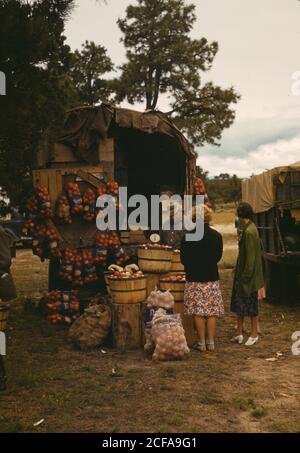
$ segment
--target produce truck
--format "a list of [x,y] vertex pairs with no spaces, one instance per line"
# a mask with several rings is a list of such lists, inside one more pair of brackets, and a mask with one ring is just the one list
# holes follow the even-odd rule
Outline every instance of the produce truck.
[[250,203],[254,209],[255,219],[261,238],[264,259],[267,299],[272,303],[300,303],[300,162],[296,163],[285,167],[279,167],[256,176],[242,182],[242,195],[243,201]]
[[[59,247],[64,249],[71,247],[77,250],[92,250],[95,245],[97,230],[95,221],[88,222],[83,220],[82,215],[73,215],[70,223],[58,221],[57,215],[58,203],[62,196],[67,196],[66,189],[70,184],[78,188],[82,196],[90,188],[96,193],[110,180],[128,188],[128,195],[141,194],[148,198],[152,195],[159,194],[164,190],[169,190],[182,195],[192,192],[196,174],[196,154],[193,148],[167,116],[159,112],[150,111],[144,112],[118,108],[106,104],[96,107],[79,107],[68,112],[62,136],[53,144],[45,139],[39,149],[36,168],[33,172],[33,184],[36,190],[41,189],[41,197],[48,191],[52,214],[44,218],[51,247],[58,241]],[[49,290],[68,289],[69,284],[60,278],[61,257],[50,256],[49,277]],[[101,278],[87,287],[95,292],[101,289]],[[124,232],[124,242],[128,242],[128,237]],[[32,200],[33,207],[36,201]],[[35,244],[39,241],[36,237]],[[141,237],[137,233],[135,237]]]

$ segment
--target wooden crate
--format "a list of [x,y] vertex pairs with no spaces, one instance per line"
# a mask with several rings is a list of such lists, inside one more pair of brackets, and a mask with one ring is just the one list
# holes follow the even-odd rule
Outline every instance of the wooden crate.
[[140,349],[143,345],[143,329],[142,308],[142,304],[112,304],[113,321],[112,323],[113,343],[115,348],[122,351]]
[[[102,166],[68,166],[70,167],[56,168],[52,168],[33,170],[33,183],[34,187],[41,185],[48,189],[52,206],[54,208],[57,199],[68,182],[75,182],[79,177],[79,185],[86,187],[90,184],[95,187],[99,187],[102,185],[101,176],[106,174]],[[98,174],[100,178],[97,177]]]
[[[62,193],[64,189],[69,182],[77,182],[80,188],[82,195],[88,187],[100,188],[103,184],[100,178],[105,174],[101,166],[70,166],[66,167],[33,170],[33,184],[35,188],[40,185],[48,188],[52,208],[55,212],[55,207],[58,196]],[[61,241],[68,245],[76,247],[90,247],[94,245],[97,232],[96,222],[86,222],[80,217],[73,216],[72,225],[55,225],[50,219],[48,222],[51,227],[55,228]]]

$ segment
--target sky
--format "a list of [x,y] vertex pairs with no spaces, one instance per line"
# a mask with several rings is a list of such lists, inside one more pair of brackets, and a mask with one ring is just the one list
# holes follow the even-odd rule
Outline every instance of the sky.
[[[196,149],[199,155],[198,164],[213,176],[223,173],[236,174],[241,177],[246,177],[274,167],[300,161],[300,94],[293,92],[293,74],[300,70],[300,0],[193,0],[197,7],[197,22],[191,35],[195,38],[205,37],[210,41],[218,41],[220,48],[211,70],[202,76],[203,82],[211,81],[223,87],[234,86],[241,96],[241,100],[236,107],[236,121],[230,128],[224,131],[220,146],[206,146]],[[136,0],[107,0],[107,6],[95,0],[77,0],[77,6],[67,24],[66,33],[68,43],[74,51],[86,40],[91,40],[106,47],[110,56],[117,66],[125,62],[125,49],[120,41],[121,35],[116,22],[119,17],[124,17],[127,5]],[[168,109],[166,96],[159,100],[158,108],[163,111]],[[144,108],[137,105],[138,110]]]

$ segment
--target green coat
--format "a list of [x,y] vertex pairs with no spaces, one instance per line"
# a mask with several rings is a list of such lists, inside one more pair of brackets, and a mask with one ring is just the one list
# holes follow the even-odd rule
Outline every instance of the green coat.
[[257,291],[264,286],[264,282],[262,264],[261,242],[258,231],[254,223],[252,222],[246,225],[245,229],[242,234],[239,243],[239,253],[236,272],[237,286],[237,295],[240,297],[249,297],[253,292]]

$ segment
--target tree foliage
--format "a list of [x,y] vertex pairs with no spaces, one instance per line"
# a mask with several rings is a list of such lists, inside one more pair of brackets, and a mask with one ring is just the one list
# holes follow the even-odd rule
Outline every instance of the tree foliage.
[[101,101],[108,101],[112,93],[112,87],[110,81],[102,77],[107,73],[113,71],[114,67],[111,59],[107,54],[107,50],[102,45],[97,45],[93,42],[86,41],[82,46],[81,51],[76,50],[73,56],[70,74],[71,78],[76,89],[81,104],[94,105]]
[[231,175],[227,173],[222,173],[219,175],[209,179],[209,172],[205,171],[199,166],[197,166],[196,173],[197,177],[201,178],[205,184],[208,195],[213,205],[220,203],[234,203],[236,206],[241,199],[241,179],[235,175]]
[[209,43],[205,38],[197,39],[192,39],[190,35],[196,20],[195,5],[191,4],[186,4],[185,0],[138,0],[138,5],[129,5],[126,11],[126,17],[118,20],[118,24],[123,34],[122,40],[127,50],[127,61],[121,68],[121,77],[118,83],[118,93],[117,98],[119,102],[125,99],[132,104],[136,102],[145,102],[146,109],[156,109],[161,95],[165,94],[169,96],[170,111],[168,112],[182,131],[186,132],[194,144],[202,145],[206,143],[217,144],[221,137],[222,131],[233,123],[235,114],[231,106],[238,101],[239,97],[233,88],[224,89],[211,83],[201,84],[201,75],[211,68],[219,45],[215,42]]
[[6,74],[7,82],[7,96],[1,97],[0,123],[0,184],[2,188],[8,195],[13,205],[19,205],[26,199],[31,183],[31,177],[30,172],[35,163],[40,137],[47,131],[49,135],[63,122],[65,109],[74,104],[75,94],[72,84],[68,76],[68,71],[72,56],[69,47],[65,44],[64,27],[65,21],[71,11],[73,4],[73,0],[47,0],[26,2],[18,0],[1,0],[0,5],[0,70]]

